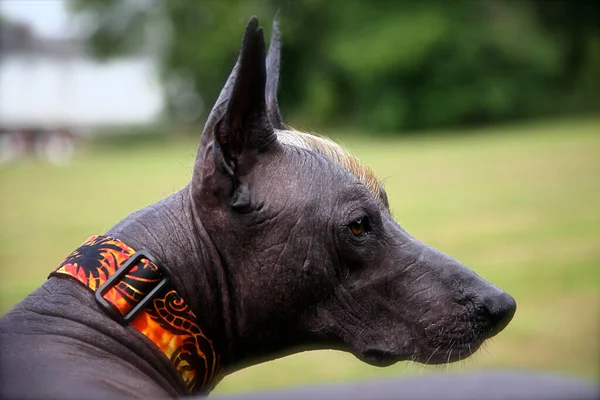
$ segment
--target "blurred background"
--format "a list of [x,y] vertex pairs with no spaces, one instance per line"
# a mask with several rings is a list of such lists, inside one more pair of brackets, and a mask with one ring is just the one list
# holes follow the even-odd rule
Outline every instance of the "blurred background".
[[129,213],[169,195],[187,183],[204,120],[236,60],[245,24],[251,15],[258,15],[269,38],[273,19],[279,20],[283,39],[280,103],[285,120],[292,126],[326,135],[344,144],[384,178],[394,216],[412,234],[460,260],[517,298],[518,312],[507,329],[469,360],[441,368],[404,363],[383,369],[367,366],[347,354],[330,351],[308,352],[246,369],[225,378],[216,392],[241,391],[318,382],[344,381],[394,375],[491,368],[531,369],[563,373],[599,382],[600,356],[600,1],[353,1],[291,0],[287,1],[107,0],[3,0],[0,4],[0,314],[4,312],[44,281],[49,271],[87,237],[102,233]]

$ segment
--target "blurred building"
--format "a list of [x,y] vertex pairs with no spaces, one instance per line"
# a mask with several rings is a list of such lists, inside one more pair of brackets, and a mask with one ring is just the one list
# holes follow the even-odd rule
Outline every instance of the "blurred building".
[[101,64],[90,56],[82,40],[70,38],[47,38],[38,36],[25,24],[11,22],[3,24],[0,33],[0,160],[24,155],[35,152],[52,160],[52,152],[64,153],[64,157],[72,152],[72,139],[113,127],[148,125],[158,118],[163,108],[163,95],[151,60],[140,58],[119,59]]

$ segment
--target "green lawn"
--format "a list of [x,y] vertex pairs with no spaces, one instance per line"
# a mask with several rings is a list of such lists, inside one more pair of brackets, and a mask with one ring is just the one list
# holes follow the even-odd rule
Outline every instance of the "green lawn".
[[[596,379],[600,371],[600,118],[578,121],[556,121],[473,131],[459,136],[444,135],[400,140],[344,137],[344,143],[384,178],[395,217],[409,232],[469,265],[481,275],[507,290],[518,300],[518,312],[508,328],[472,358],[447,369],[476,369],[502,367],[550,370]],[[130,212],[145,206],[177,190],[189,180],[196,143],[180,139],[166,145],[149,144],[116,150],[105,147],[84,150],[73,163],[65,167],[53,167],[32,161],[0,166],[0,314],[44,281],[49,271],[88,236],[103,232]],[[315,382],[361,379],[382,375],[417,374],[446,369],[403,363],[383,369],[368,366],[343,353],[322,351],[301,354],[243,370],[224,379],[217,392],[228,392]]]

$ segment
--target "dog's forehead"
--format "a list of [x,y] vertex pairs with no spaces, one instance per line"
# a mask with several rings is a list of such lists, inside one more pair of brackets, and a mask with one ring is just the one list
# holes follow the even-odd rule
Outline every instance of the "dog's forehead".
[[334,141],[323,137],[295,130],[276,130],[278,140],[280,143],[310,150],[319,154],[353,174],[369,191],[373,196],[385,209],[389,209],[387,198],[382,184],[370,168]]

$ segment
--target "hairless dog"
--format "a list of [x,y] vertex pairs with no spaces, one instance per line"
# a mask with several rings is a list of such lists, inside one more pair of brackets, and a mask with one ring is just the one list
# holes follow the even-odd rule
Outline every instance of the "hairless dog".
[[448,363],[468,357],[509,323],[517,307],[513,298],[459,262],[411,236],[392,217],[384,187],[370,169],[331,140],[286,128],[277,104],[280,52],[279,33],[276,24],[268,56],[262,30],[253,16],[246,27],[239,57],[204,126],[190,183],[171,196],[132,214],[102,235],[94,235],[68,255],[41,286],[13,308],[0,321],[1,390],[4,398],[57,398],[68,399],[133,397],[152,398],[208,393],[224,375],[249,365],[300,351],[325,348],[343,350],[372,365],[386,366],[405,359],[425,363]]

